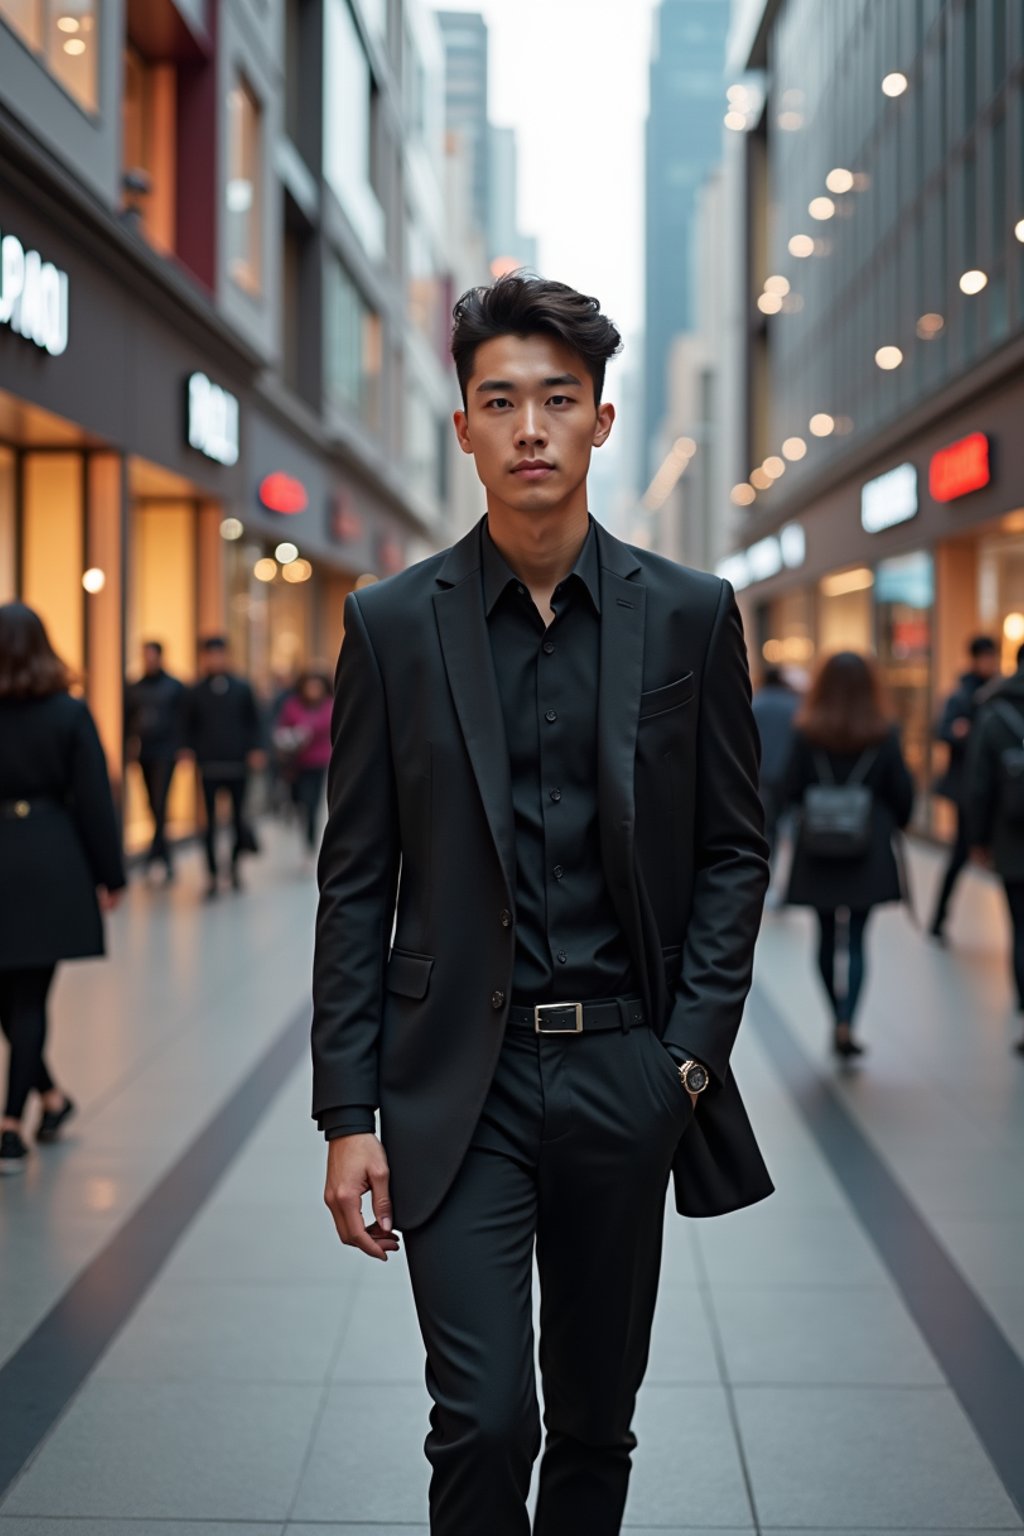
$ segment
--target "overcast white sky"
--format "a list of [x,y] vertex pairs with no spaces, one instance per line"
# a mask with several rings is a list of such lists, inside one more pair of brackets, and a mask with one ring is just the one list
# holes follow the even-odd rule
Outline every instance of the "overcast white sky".
[[651,18],[656,0],[448,0],[436,7],[481,12],[487,19],[490,35],[490,106],[492,121],[517,128],[520,153],[520,222],[525,233],[536,233],[540,241],[539,262],[544,273],[595,295],[627,334],[642,328],[643,244],[643,134],[647,111]]

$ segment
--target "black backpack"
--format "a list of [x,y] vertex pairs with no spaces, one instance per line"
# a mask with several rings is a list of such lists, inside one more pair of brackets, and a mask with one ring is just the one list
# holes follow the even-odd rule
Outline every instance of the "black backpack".
[[817,858],[850,859],[862,857],[868,851],[872,830],[873,792],[863,781],[878,753],[877,747],[865,750],[844,783],[837,783],[827,756],[819,752],[813,754],[819,782],[808,786],[803,797],[800,844],[805,854]]
[[1000,777],[999,810],[1010,823],[1024,824],[1024,716],[1014,707],[1004,700],[993,700],[993,709],[1018,740],[1019,744],[1002,750],[999,755]]

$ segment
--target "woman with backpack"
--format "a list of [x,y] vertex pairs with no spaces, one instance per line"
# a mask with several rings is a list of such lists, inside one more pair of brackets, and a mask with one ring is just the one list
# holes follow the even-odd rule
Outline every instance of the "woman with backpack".
[[[904,892],[892,840],[908,823],[913,805],[913,783],[902,753],[897,728],[885,709],[875,665],[857,653],[841,651],[824,662],[799,713],[787,784],[787,799],[799,809],[798,829],[786,903],[813,907],[819,922],[818,966],[834,1019],[834,1050],[841,1059],[859,1056],[864,1048],[853,1035],[854,1018],[865,977],[864,937],[869,914],[876,905],[902,900]],[[845,950],[845,977],[836,965]]]
[[24,1166],[29,1150],[22,1131],[25,1106],[33,1090],[42,1102],[34,1139],[44,1144],[53,1142],[74,1111],[74,1103],[55,1083],[45,1059],[48,996],[59,961],[104,954],[103,913],[113,909],[125,884],[121,845],[105,758],[91,713],[84,701],[70,695],[70,673],[54,652],[40,617],[21,602],[0,605],[0,1010],[0,1024],[10,1047],[6,1103],[0,1123],[0,1174],[18,1173]]
[[[968,749],[966,783],[968,837],[975,860],[993,868],[1003,882],[1012,924],[1012,962],[1019,1014],[1024,1015],[1024,645],[1017,653],[1018,671],[987,689],[980,703]],[[1024,1036],[1014,1045],[1017,1052],[1024,1055]]]

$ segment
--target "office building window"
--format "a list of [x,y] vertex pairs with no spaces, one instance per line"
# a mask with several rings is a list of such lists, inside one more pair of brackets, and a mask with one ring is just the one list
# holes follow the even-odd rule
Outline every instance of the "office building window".
[[262,244],[261,189],[262,162],[261,147],[261,113],[259,103],[244,79],[238,77],[228,96],[228,177],[226,185],[226,213],[225,228],[228,269],[231,278],[243,289],[252,294],[260,293],[262,277],[261,248]]
[[78,104],[91,112],[97,109],[99,29],[99,0],[0,0],[0,22],[5,22],[41,60],[52,75]]
[[371,309],[339,260],[331,257],[328,265],[325,300],[325,391],[332,405],[357,413],[364,425],[374,431],[380,428],[380,401],[383,354],[381,318]]
[[348,0],[327,0],[325,19],[324,76],[324,175],[369,255],[378,260],[385,254],[385,216],[373,186],[373,78]]
[[122,106],[122,189],[125,209],[151,244],[165,255],[175,250],[176,221],[177,122],[177,72],[174,64],[150,64],[129,44],[124,53],[124,86]]

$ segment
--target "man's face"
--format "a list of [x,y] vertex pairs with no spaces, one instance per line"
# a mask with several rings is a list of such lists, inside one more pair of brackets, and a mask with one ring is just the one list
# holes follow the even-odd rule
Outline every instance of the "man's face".
[[201,652],[201,665],[204,675],[213,676],[225,671],[227,666],[227,652],[219,647]]
[[973,659],[973,669],[978,676],[987,679],[993,679],[1000,671],[999,657],[997,652],[987,652],[979,655]]
[[564,504],[585,484],[593,449],[607,441],[616,414],[610,404],[596,405],[593,381],[579,355],[552,336],[538,334],[527,336],[501,336],[479,346],[467,388],[467,410],[455,412],[455,428],[463,451],[474,456],[477,473],[487,491],[489,507],[499,505],[521,512],[549,512]]
[[160,671],[162,663],[161,653],[156,647],[147,645],[143,647],[143,665],[145,674],[150,677]]

